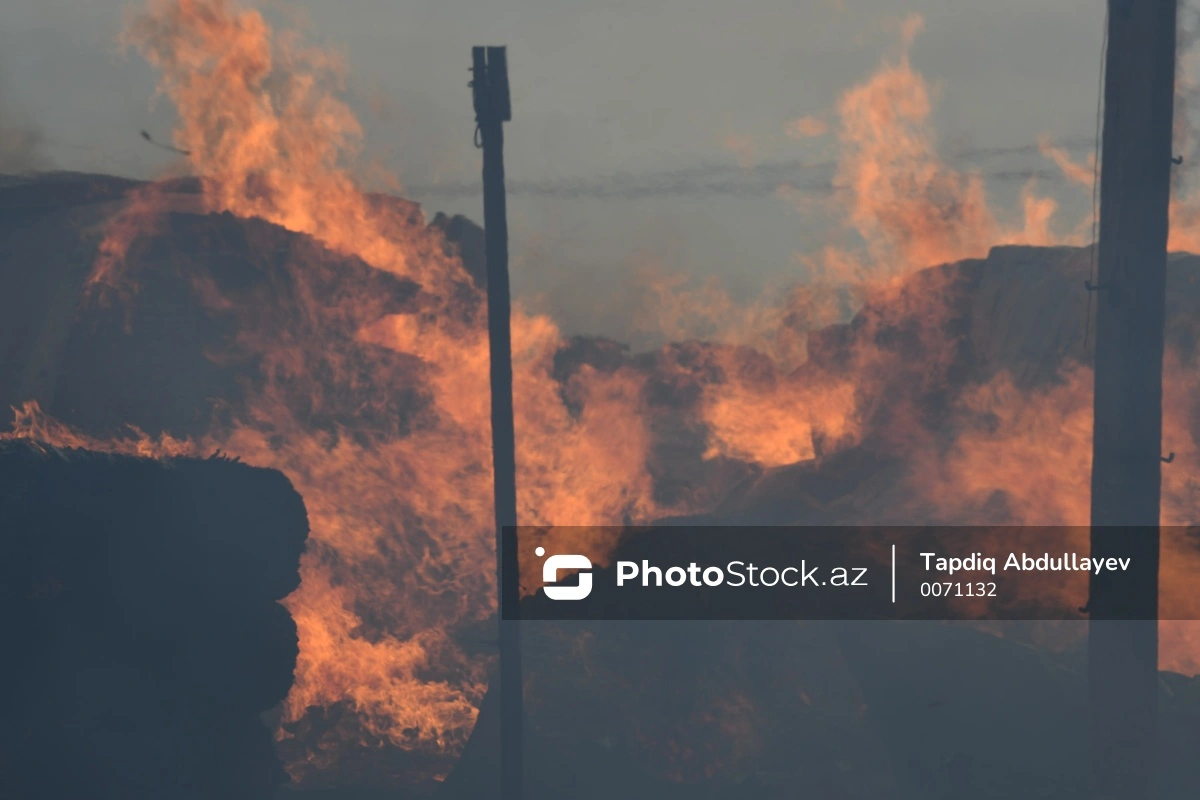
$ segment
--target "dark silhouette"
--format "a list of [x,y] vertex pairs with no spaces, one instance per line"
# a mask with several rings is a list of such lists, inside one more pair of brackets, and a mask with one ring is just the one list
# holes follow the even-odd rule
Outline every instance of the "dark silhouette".
[[[516,526],[515,437],[514,428],[506,206],[503,161],[503,123],[511,119],[506,53],[503,47],[474,47],[473,52],[473,96],[477,122],[477,143],[483,151],[484,217],[490,357],[491,412],[495,503],[498,599],[503,606],[506,600],[514,604],[519,596],[517,553],[502,546],[504,528]],[[523,717],[520,633],[518,621],[500,621],[501,751],[501,797],[505,800],[519,800],[522,796],[522,751]]]
[[1171,178],[1177,0],[1148,0],[1136,3],[1113,0],[1109,7],[1104,99],[1104,118],[1097,276],[1086,288],[1095,295],[1096,319],[1094,422],[1091,516],[1093,557],[1130,556],[1137,579],[1115,587],[1105,576],[1093,576],[1090,583],[1089,692],[1092,766],[1095,797],[1148,798],[1155,795],[1158,702],[1157,633],[1159,536],[1162,453],[1162,373],[1164,344],[1168,211]]
[[0,626],[5,632],[7,658],[0,659],[0,797],[32,800],[88,797],[97,800],[198,800],[210,798],[261,800],[287,781],[261,714],[281,702],[290,690],[298,651],[296,624],[278,601],[299,586],[299,559],[309,532],[304,504],[284,475],[224,458],[158,460],[58,449],[22,441],[0,442]]

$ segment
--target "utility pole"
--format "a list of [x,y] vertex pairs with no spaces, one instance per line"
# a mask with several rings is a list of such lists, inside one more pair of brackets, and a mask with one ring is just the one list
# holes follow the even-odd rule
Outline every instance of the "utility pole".
[[1177,0],[1109,0],[1105,73],[1099,235],[1096,283],[1087,285],[1096,298],[1095,381],[1091,516],[1091,556],[1131,558],[1131,570],[1120,577],[1093,574],[1090,579],[1089,689],[1092,796],[1098,798],[1153,798],[1156,789],[1158,676],[1158,591],[1165,289],[1176,54]]
[[511,329],[511,307],[508,265],[506,203],[503,160],[503,123],[512,120],[505,47],[473,47],[472,52],[472,87],[477,126],[477,145],[483,149],[483,182],[489,342],[498,600],[500,697],[501,800],[521,800],[523,789],[523,693],[519,620],[504,620],[502,609],[519,607],[519,576],[517,551],[503,546],[504,530],[517,525]]

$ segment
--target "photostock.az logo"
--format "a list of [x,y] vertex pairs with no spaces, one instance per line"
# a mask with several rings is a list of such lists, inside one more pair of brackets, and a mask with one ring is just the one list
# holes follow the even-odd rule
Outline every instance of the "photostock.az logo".
[[[590,595],[592,588],[592,574],[583,570],[590,570],[593,565],[587,557],[577,554],[551,555],[543,564],[543,588],[547,597],[552,600],[581,600]],[[566,570],[582,570],[578,573],[578,586],[565,586],[549,585],[558,583],[558,572]],[[546,550],[540,546],[535,549],[536,556],[542,557]]]

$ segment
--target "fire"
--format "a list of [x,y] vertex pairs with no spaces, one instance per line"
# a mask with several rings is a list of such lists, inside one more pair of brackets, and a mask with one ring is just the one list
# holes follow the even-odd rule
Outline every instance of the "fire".
[[[933,447],[902,398],[884,390],[898,384],[887,354],[865,335],[836,373],[845,382],[835,395],[781,389],[777,382],[752,381],[714,387],[706,418],[713,429],[713,450],[770,467],[813,457],[811,421],[815,412],[840,419],[852,442],[861,438],[871,419],[864,398],[883,397],[893,406],[885,431],[926,452],[913,481],[913,505],[936,509],[943,518],[969,524],[1086,525],[1089,518],[1091,439],[1091,368],[1072,362],[1063,367],[1054,385],[1031,391],[1002,373],[958,399],[955,413],[972,421],[945,451]],[[1086,243],[1091,220],[1083,220],[1065,235],[1054,230],[1055,201],[1039,196],[1032,181],[1022,189],[1023,227],[1005,228],[990,207],[981,176],[957,172],[939,158],[930,121],[932,92],[907,55],[923,21],[914,15],[904,23],[899,54],[884,60],[875,74],[843,95],[837,106],[840,153],[834,191],[857,245],[828,245],[805,261],[817,280],[847,286],[861,304],[890,293],[900,280],[928,266],[983,255],[992,245],[1006,242],[1045,245]],[[1188,476],[1195,450],[1189,387],[1196,381],[1197,368],[1172,351],[1166,365],[1164,452],[1176,451],[1176,463],[1164,469],[1163,525],[1192,525],[1200,516],[1195,481]],[[930,287],[932,291],[889,301],[901,314],[924,322],[922,336],[929,345],[921,376],[903,376],[905,386],[917,380],[932,389],[945,381],[956,343],[944,330],[953,287]],[[1186,575],[1198,564],[1195,543],[1178,527],[1164,539],[1163,614],[1192,615]],[[1188,623],[1162,623],[1162,668],[1195,673],[1200,637]],[[1171,249],[1197,250],[1194,197],[1181,177],[1171,205]],[[1074,183],[1092,190],[1096,159],[1080,165],[1044,136],[1038,147]],[[807,379],[827,374],[818,368],[805,373]]]
[[749,305],[736,303],[718,282],[711,280],[694,287],[683,274],[665,275],[651,268],[642,271],[643,302],[633,323],[639,331],[652,332],[674,342],[697,338],[714,344],[698,362],[688,362],[681,351],[664,350],[665,362],[660,369],[695,379],[704,387],[697,411],[710,436],[705,458],[728,457],[775,467],[815,457],[814,437],[830,431],[840,439],[854,436],[854,383],[831,376],[817,385],[798,382],[789,375],[807,361],[807,332],[839,321],[843,308],[835,288],[825,285],[798,286],[787,292],[781,302],[765,295]]
[[908,52],[925,22],[915,14],[903,22],[900,54],[883,61],[873,77],[844,93],[837,105],[840,158],[833,186],[846,211],[846,221],[864,244],[866,261],[859,276],[877,279],[906,274],[914,269],[984,255],[991,246],[1002,243],[1049,244],[1053,239],[1047,227],[1055,208],[1052,200],[1036,197],[1032,183],[1025,188],[1023,228],[1009,230],[1000,224],[990,206],[982,176],[956,171],[939,157],[930,117],[933,105],[931,89],[922,75],[913,68]]
[[89,289],[99,297],[107,301],[113,294],[128,301],[134,289],[121,267],[134,240],[152,231],[161,215],[163,202],[155,184],[134,191],[130,200],[117,217],[109,221],[105,227],[104,237],[98,247],[98,253],[88,280]]
[[1074,161],[1066,150],[1055,145],[1049,135],[1044,135],[1038,138],[1038,150],[1046,157],[1055,163],[1064,177],[1073,183],[1083,187],[1090,191],[1093,187],[1097,173],[1096,156],[1094,152],[1090,155],[1087,164],[1081,164]]
[[[710,431],[710,443],[706,458],[721,456],[753,461],[765,467],[780,466],[816,458],[817,444],[824,437],[831,437],[843,445],[856,438],[857,432],[855,385],[849,381],[835,382],[828,386],[809,386],[785,379],[767,379],[761,382],[741,380],[715,386],[706,394],[702,413]],[[745,414],[746,408],[757,409],[752,417]]]
[[827,125],[825,121],[813,115],[805,115],[789,122],[786,127],[786,131],[789,137],[797,139],[821,136],[827,132]]
[[[481,293],[443,242],[409,206],[362,192],[348,170],[363,132],[351,111],[338,97],[344,69],[334,58],[273,31],[263,15],[225,0],[155,0],[129,18],[125,40],[160,72],[159,90],[174,104],[180,121],[173,138],[203,187],[201,211],[267,220],[418,287],[411,313],[386,313],[368,288],[343,282],[330,294],[320,265],[294,264],[302,320],[283,341],[257,335],[253,319],[241,327],[239,346],[261,363],[262,381],[229,425],[217,426],[198,444],[285,472],[306,500],[313,536],[302,566],[302,587],[285,602],[299,626],[301,654],[280,737],[311,709],[349,702],[365,735],[407,750],[453,754],[469,735],[486,682],[488,658],[468,654],[455,634],[495,612],[487,358]],[[516,312],[513,319],[519,507],[522,522],[586,524],[649,518],[659,514],[645,465],[648,442],[637,375],[583,370],[561,391],[551,372],[562,338],[550,318]],[[121,273],[123,257],[135,238],[152,232],[155,219],[167,210],[153,190],[142,193],[110,227],[95,266],[94,284],[118,285],[135,277]],[[320,767],[339,742],[305,742],[307,760]],[[213,286],[197,287],[210,307],[227,307]],[[364,319],[349,341],[335,342],[332,332]],[[344,408],[344,397],[361,397],[368,407]],[[91,440],[100,449],[128,445]],[[31,430],[27,433],[52,437],[62,431]],[[310,767],[291,764],[298,778]]]
[[873,264],[908,268],[942,263],[982,254],[996,241],[996,223],[987,202],[983,180],[979,175],[963,175],[945,165],[937,155],[933,131],[929,121],[932,105],[929,87],[910,62],[909,48],[924,24],[922,18],[912,15],[904,23],[901,54],[893,60],[886,60],[868,81],[846,92],[838,103],[842,152],[834,185],[849,202],[848,221],[864,241]]
[[[1009,228],[999,222],[988,201],[982,176],[956,171],[940,158],[931,121],[932,91],[910,62],[909,51],[924,22],[914,14],[903,23],[899,53],[884,60],[870,78],[843,94],[836,109],[839,156],[833,195],[845,218],[844,244],[832,244],[800,259],[810,273],[810,283],[788,294],[784,303],[759,302],[747,309],[731,302],[726,294],[710,282],[699,289],[686,289],[682,278],[653,276],[645,281],[656,319],[664,332],[676,337],[699,330],[717,333],[720,341],[748,345],[773,356],[778,366],[770,375],[722,366],[723,379],[708,387],[701,412],[711,436],[708,457],[729,456],[771,467],[813,458],[819,453],[816,440],[835,441],[844,446],[859,440],[865,410],[858,406],[863,395],[874,395],[888,370],[877,348],[855,349],[853,364],[840,364],[837,373],[809,369],[800,380],[786,375],[809,358],[807,333],[837,321],[849,309],[888,296],[894,309],[925,319],[923,339],[948,345],[938,326],[945,316],[945,304],[937,301],[946,287],[930,287],[936,298],[904,297],[905,307],[896,307],[895,289],[903,279],[928,266],[984,255],[994,243],[1053,244],[1061,241],[1052,229],[1057,204],[1028,183],[1022,191],[1021,227]],[[789,124],[788,134],[819,136],[828,130],[818,117],[808,116]],[[944,370],[947,347],[934,345],[928,379]]]
[[1031,392],[1019,388],[1008,373],[1001,373],[988,383],[970,390],[960,401],[960,408],[974,423],[959,435],[937,466],[943,483],[926,491],[944,509],[980,509],[999,500],[1010,520],[1016,524],[1076,526],[1089,524],[1092,420],[1091,415],[1091,369],[1071,363],[1061,373],[1061,383]]
[[[329,253],[358,260],[411,290],[402,311],[316,256],[288,265],[298,303],[284,337],[266,335],[260,321],[274,309],[237,310],[214,285],[194,286],[208,308],[241,315],[237,347],[260,367],[245,403],[195,441],[142,433],[102,440],[58,425],[30,404],[18,410],[13,434],[63,445],[158,456],[224,453],[285,472],[305,499],[313,531],[299,588],[285,603],[298,623],[301,655],[278,735],[290,739],[313,710],[347,707],[356,726],[348,743],[342,730],[304,740],[290,771],[301,780],[337,761],[341,748],[363,742],[449,758],[458,752],[472,729],[491,661],[465,642],[495,611],[487,344],[482,293],[457,258],[410,204],[364,192],[352,176],[362,128],[341,99],[345,66],[229,0],[152,0],[129,18],[125,41],[159,70],[159,89],[179,111],[174,141],[203,188],[192,209],[158,185],[137,193],[104,233],[91,283],[135,303],[127,256],[136,240],[154,233],[166,212],[220,213],[261,220],[309,237]],[[827,244],[802,259],[810,278],[777,301],[740,306],[712,284],[690,292],[676,279],[647,274],[647,314],[669,339],[704,332],[709,344],[688,343],[659,353],[661,374],[695,381],[695,417],[707,436],[703,459],[733,459],[766,470],[864,443],[917,454],[911,497],[963,522],[1083,525],[1087,523],[1091,440],[1091,370],[1072,362],[1053,384],[1030,390],[1004,371],[948,400],[957,436],[937,441],[925,424],[924,398],[947,388],[963,342],[951,328],[962,288],[938,264],[983,256],[997,243],[1055,244],[1079,238],[1054,231],[1055,202],[1026,185],[1015,225],[1004,224],[989,203],[982,176],[953,169],[939,157],[931,119],[933,93],[908,56],[923,21],[914,15],[904,25],[900,49],[839,100],[834,114],[800,117],[788,129],[796,138],[836,134],[840,147],[833,197],[846,222]],[[564,339],[552,319],[517,309],[513,317],[519,518],[537,526],[621,524],[697,509],[658,500],[649,467],[655,440],[645,372],[627,364],[608,371],[585,365],[562,381],[554,367]],[[1200,372],[1172,353],[1166,397],[1166,444],[1178,461],[1164,471],[1163,524],[1185,524],[1199,517],[1200,492],[1186,470],[1200,456],[1192,397]],[[1200,558],[1192,541],[1179,534],[1164,541],[1164,608],[1185,609],[1185,580]],[[695,713],[692,724],[727,730],[753,744],[755,704],[732,695],[723,705]],[[680,780],[744,759],[743,752],[691,753],[683,732],[653,738],[675,755]],[[1163,624],[1163,667],[1200,671],[1200,637],[1191,626]],[[1041,148],[1073,181],[1090,186],[1092,172],[1044,139]],[[1190,243],[1197,227],[1182,201],[1173,206],[1172,246]],[[816,332],[861,309],[860,325],[842,341]],[[588,553],[601,563],[614,543],[600,537]]]
[[1200,46],[1200,19],[1193,8],[1183,7],[1180,14],[1179,25],[1180,37],[1175,92],[1175,128],[1173,138],[1174,153],[1182,161],[1172,167],[1172,200],[1170,208],[1169,250],[1193,252],[1200,252],[1200,189],[1197,185],[1197,159],[1200,155],[1196,133],[1195,109],[1200,85]]
[[151,436],[134,426],[129,426],[127,435],[108,439],[93,437],[73,429],[45,415],[36,401],[27,401],[21,408],[13,409],[14,417],[11,430],[0,434],[0,439],[26,439],[64,448],[74,448],[117,453],[124,455],[153,458],[198,457],[204,454],[204,448],[187,439],[178,439],[167,434]]

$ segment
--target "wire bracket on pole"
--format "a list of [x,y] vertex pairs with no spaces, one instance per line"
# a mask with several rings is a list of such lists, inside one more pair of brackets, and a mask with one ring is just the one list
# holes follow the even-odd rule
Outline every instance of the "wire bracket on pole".
[[1175,459],[1175,452],[1170,452],[1168,456],[1160,457],[1162,462],[1168,464],[1172,463]]
[[1177,165],[1182,165],[1184,161],[1184,156],[1176,156],[1171,159],[1172,164]]
[[474,76],[468,85],[473,91],[473,99],[477,125],[483,125],[486,121],[505,122],[511,121],[511,105],[505,47],[474,47],[472,51],[473,65],[470,69]]

